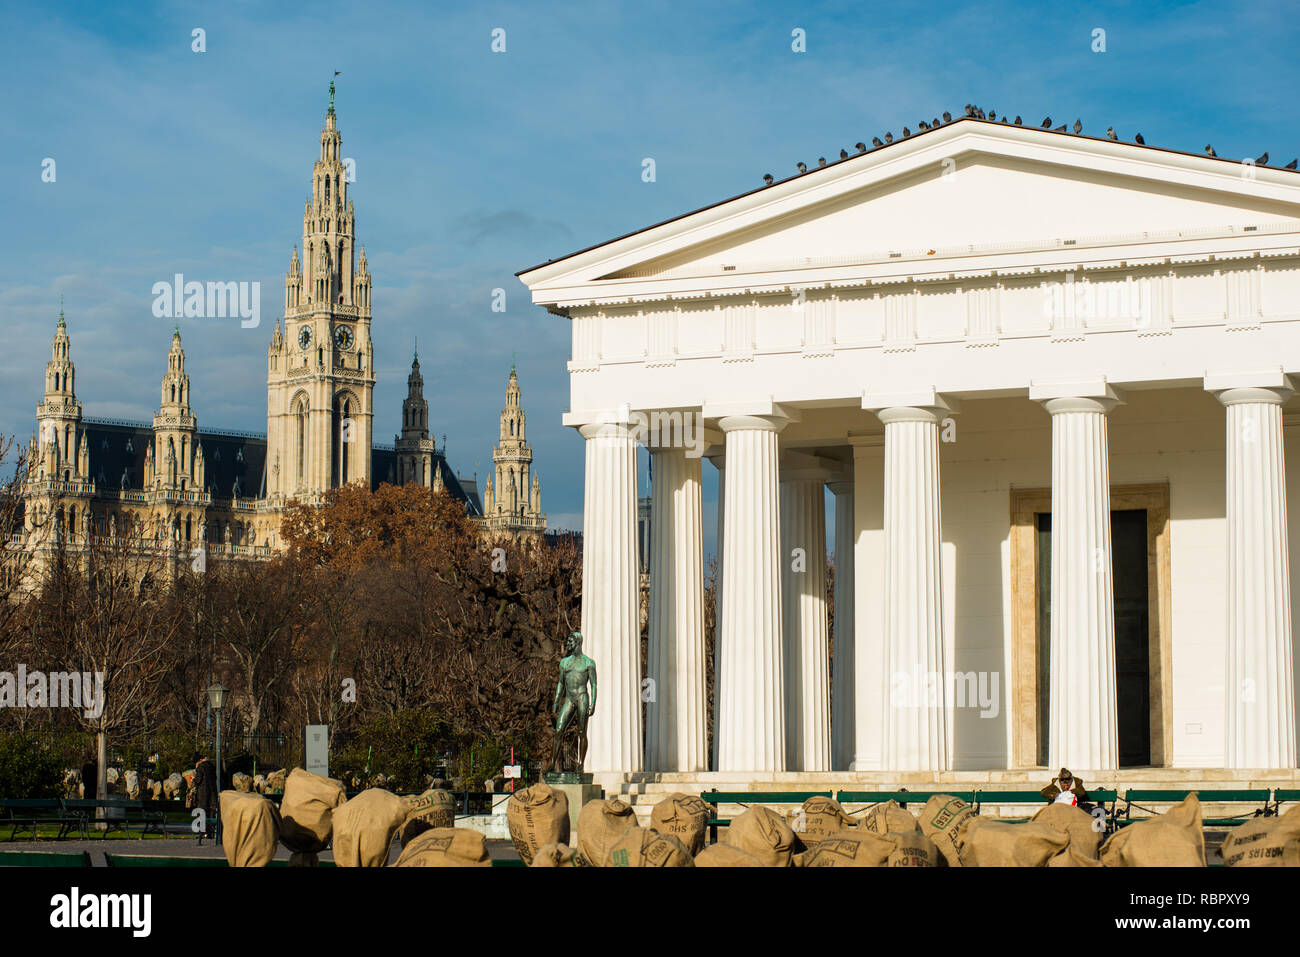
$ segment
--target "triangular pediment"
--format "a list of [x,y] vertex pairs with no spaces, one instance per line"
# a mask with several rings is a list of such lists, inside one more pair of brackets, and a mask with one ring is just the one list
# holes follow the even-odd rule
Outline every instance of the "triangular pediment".
[[1119,245],[1186,237],[1300,231],[1300,174],[1131,144],[982,122],[962,121],[806,173],[522,273],[534,291],[599,282],[712,275],[737,277],[809,266],[957,257],[1061,246]]

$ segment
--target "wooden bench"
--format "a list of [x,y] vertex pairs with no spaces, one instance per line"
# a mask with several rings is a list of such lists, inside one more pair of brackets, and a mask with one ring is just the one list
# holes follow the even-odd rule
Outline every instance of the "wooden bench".
[[723,792],[712,790],[700,793],[700,798],[714,807],[714,815],[708,823],[711,843],[716,843],[718,826],[730,826],[731,820],[718,817],[717,807],[724,804],[735,804],[741,806],[775,804],[801,804],[811,797],[834,797],[832,791]]
[[1235,804],[1251,806],[1254,810],[1244,810],[1240,815],[1207,818],[1203,817],[1202,822],[1203,827],[1235,827],[1254,817],[1269,815],[1273,806],[1273,797],[1270,789],[1212,789],[1204,788],[1177,790],[1132,789],[1126,790],[1123,797],[1124,805],[1122,812],[1117,809],[1115,816],[1116,828],[1134,823],[1143,818],[1133,818],[1131,812],[1135,807],[1157,813],[1144,805],[1157,804],[1177,804],[1190,794],[1197,793],[1202,804]]
[[59,837],[62,837],[68,823],[74,819],[66,807],[66,802],[58,798],[23,798],[0,800],[0,824],[10,825],[11,829],[9,840],[13,841],[21,830],[30,832],[33,840],[38,840],[37,828],[46,825],[58,825],[60,829]]
[[[995,807],[1015,805],[1037,805],[1039,809],[1049,806],[1046,799],[1039,790],[1011,790],[981,789],[976,794],[975,806],[978,813],[983,813],[984,806]],[[1105,832],[1109,833],[1114,830],[1115,808],[1119,793],[1114,789],[1098,788],[1088,792],[1087,802],[1105,811]],[[1012,822],[1027,822],[1032,816],[1009,816],[998,814],[997,820]]]
[[1281,805],[1287,803],[1300,802],[1300,789],[1290,789],[1280,788],[1275,790],[1273,797],[1273,814],[1279,814],[1283,813]]
[[[170,809],[162,809],[157,806],[170,802],[144,802],[127,798],[90,799],[67,800],[63,802],[70,814],[75,816],[64,831],[74,828],[85,838],[89,838],[89,830],[92,823],[105,823],[104,836],[115,830],[127,832],[132,824],[143,825],[140,834],[141,841],[149,831],[165,835],[166,815]],[[101,809],[106,812],[101,818],[95,813]],[[120,811],[120,816],[107,812]]]

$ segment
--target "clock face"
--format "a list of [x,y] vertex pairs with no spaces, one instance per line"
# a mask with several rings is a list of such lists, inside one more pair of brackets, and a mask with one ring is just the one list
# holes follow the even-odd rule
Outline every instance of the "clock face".
[[347,350],[351,348],[353,341],[353,331],[347,326],[341,325],[334,328],[334,342],[339,350]]
[[301,349],[306,349],[310,345],[312,334],[309,326],[304,325],[299,329],[298,341]]

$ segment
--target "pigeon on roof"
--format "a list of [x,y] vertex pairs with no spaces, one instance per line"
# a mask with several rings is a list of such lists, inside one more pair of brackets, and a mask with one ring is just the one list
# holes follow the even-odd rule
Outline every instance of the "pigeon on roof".
[[842,148],[840,152],[840,159],[846,159],[849,155],[846,149]]
[[1106,132],[1107,138],[1113,141],[1117,141],[1118,137],[1116,132],[1113,127],[1108,127]]
[[766,185],[771,185],[774,180],[773,175],[769,173],[764,175],[763,180]]
[[944,111],[942,115],[943,122],[947,123],[952,121],[952,116],[948,111]]
[[796,164],[798,170],[801,174],[806,172],[807,167],[803,162],[799,162]]
[[1217,157],[1217,154],[1211,144],[1206,144],[1205,151],[1206,155],[1213,157]]
[[934,117],[931,122],[931,128],[939,127],[940,121],[938,117]]
[[866,152],[866,146],[863,142],[859,142],[855,144],[855,150],[860,154]]
[[887,131],[885,135],[885,140],[886,144],[892,144],[893,140],[892,132]]
[[975,117],[975,107],[971,104],[967,103],[964,108],[965,114],[968,117]]
[[1054,132],[1063,133],[1067,131],[1067,127],[1063,124],[1053,129]]
[[918,122],[918,130],[929,130],[930,126],[928,122],[924,120]]
[[902,136],[905,138],[910,137],[911,133],[910,129],[905,126],[902,130]]
[[1075,134],[1080,134],[1082,130],[1082,126],[1081,119],[1077,118],[1073,126],[1073,130]]
[[873,146],[877,148],[885,145],[882,140],[878,137],[873,137],[872,142]]
[[819,157],[818,164],[819,168],[827,166],[827,160],[823,157]]
[[1145,145],[1145,140],[1140,132],[1135,135],[1135,142],[1139,145]]
[[1300,159],[1293,158],[1293,159],[1290,163],[1286,164],[1284,168],[1290,170],[1297,170],[1298,163],[1300,163]]
[[997,116],[994,110],[990,109],[988,112],[988,119],[992,120],[996,120]]
[[1260,166],[1264,166],[1268,164],[1269,154],[1266,150],[1261,156],[1256,158],[1255,165]]
[[1017,115],[1014,121],[1014,125],[1018,126],[1022,126],[1022,120],[1020,115]]
[[1041,124],[1041,128],[1046,129],[1051,129],[1051,120],[1050,115],[1044,118]]
[[976,107],[976,114],[977,118],[982,119],[986,119],[984,109]]

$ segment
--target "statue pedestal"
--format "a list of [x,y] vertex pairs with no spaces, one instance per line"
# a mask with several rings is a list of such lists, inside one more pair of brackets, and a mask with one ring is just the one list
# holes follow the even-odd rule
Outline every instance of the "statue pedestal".
[[568,800],[570,824],[570,846],[576,846],[576,838],[578,817],[583,806],[590,801],[602,799],[604,791],[602,787],[593,783],[593,774],[585,772],[546,772],[543,776],[545,783],[556,790],[563,792]]

